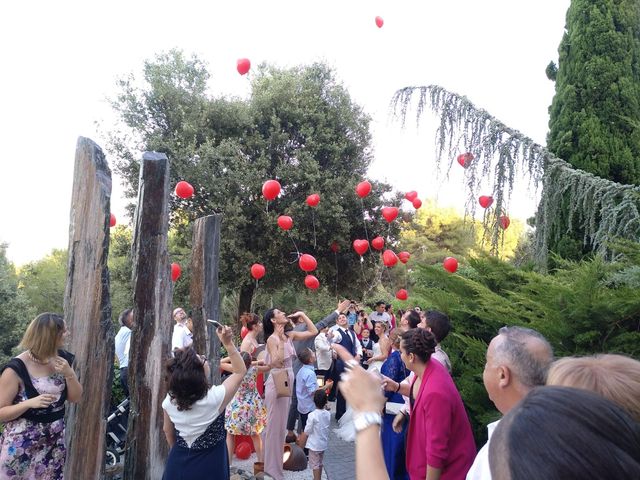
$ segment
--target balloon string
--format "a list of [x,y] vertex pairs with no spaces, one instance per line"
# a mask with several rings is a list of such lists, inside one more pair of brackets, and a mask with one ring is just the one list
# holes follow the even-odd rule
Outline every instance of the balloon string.
[[373,253],[373,251],[370,244],[366,222],[365,210],[364,205],[363,198],[360,198],[361,202],[363,217],[363,223],[365,232],[365,236],[367,241],[369,244],[368,248],[371,253]]
[[[298,257],[300,257],[300,253],[296,244],[289,230],[287,230],[287,234],[291,240],[293,244],[296,251]],[[297,261],[297,258],[296,259]]]
[[316,233],[315,218],[315,214],[313,208],[312,210],[312,221],[313,225],[314,243],[314,250],[315,250],[317,246],[316,239]]
[[338,267],[337,252],[334,252],[335,268],[336,272],[335,277],[335,294],[337,297],[338,293]]

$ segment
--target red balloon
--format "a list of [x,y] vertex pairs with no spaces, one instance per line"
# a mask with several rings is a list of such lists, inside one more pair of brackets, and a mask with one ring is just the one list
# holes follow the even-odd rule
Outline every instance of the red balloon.
[[445,270],[449,271],[450,273],[454,273],[457,271],[458,265],[458,260],[453,257],[446,257],[443,262],[443,266]]
[[251,274],[254,279],[258,280],[264,277],[266,273],[266,269],[265,268],[262,264],[256,263],[252,265],[250,270]]
[[317,262],[315,258],[311,255],[307,254],[302,254],[299,259],[299,266],[303,271],[308,272],[315,270],[317,266]]
[[484,196],[480,196],[478,200],[481,207],[486,209],[492,205],[493,201],[494,200],[492,196],[486,196],[482,195]]
[[194,193],[194,189],[192,185],[185,181],[181,181],[176,184],[175,193],[179,198],[186,199],[190,198]]
[[277,218],[277,223],[280,228],[284,230],[290,230],[293,226],[293,221],[291,217],[286,215],[282,215]]
[[399,211],[397,207],[383,207],[382,210],[382,214],[386,221],[390,223],[391,222],[397,218]]
[[460,154],[457,158],[458,163],[464,168],[466,168],[469,166],[470,162],[474,160],[474,158],[475,158],[473,154],[469,152],[467,152],[463,154]]
[[410,253],[406,251],[403,251],[398,254],[398,256],[399,260],[404,264],[406,264],[408,261],[410,257]]
[[371,191],[372,187],[370,183],[368,181],[364,181],[359,183],[356,187],[356,192],[359,197],[362,198],[366,197]]
[[384,24],[384,21],[381,16],[376,16],[375,19],[376,26],[381,29]]
[[268,201],[272,201],[277,197],[281,190],[281,186],[279,182],[275,180],[268,180],[263,184],[262,191],[263,195]]
[[403,289],[401,289],[396,292],[396,298],[400,300],[407,300],[408,298],[408,294],[407,290]]
[[414,207],[416,210],[420,208],[422,206],[422,202],[419,198],[415,198],[412,203]]
[[418,194],[416,191],[412,191],[405,193],[405,194],[404,198],[409,201],[412,202],[417,198]]
[[246,326],[242,326],[240,334],[242,340],[248,334],[249,330]]
[[383,254],[383,262],[385,266],[390,267],[391,267],[397,264],[398,260],[398,258],[396,254],[391,250],[385,250]]
[[371,241],[371,245],[374,249],[378,250],[382,250],[384,247],[384,240],[382,237],[378,236]]
[[337,253],[340,249],[340,247],[337,241],[333,241],[330,247],[330,248],[332,252]]
[[500,227],[504,230],[505,230],[509,227],[510,223],[510,219],[508,216],[504,215],[499,218]]
[[307,275],[305,278],[304,282],[306,287],[313,290],[319,288],[320,284],[319,280],[314,276],[312,275]]
[[317,194],[312,194],[307,197],[306,202],[310,207],[315,207],[319,204],[320,200],[320,196]]
[[177,263],[172,263],[171,266],[171,277],[173,282],[177,281],[181,275],[181,268],[179,264]]
[[115,226],[117,222],[116,221],[116,217],[112,212],[110,215],[110,227],[114,227]]
[[244,460],[249,458],[251,454],[251,447],[249,443],[245,441],[243,441],[236,446],[235,453],[237,457],[238,458]]
[[247,58],[242,58],[237,60],[237,70],[240,75],[245,75],[250,70],[251,64],[250,60]]
[[369,242],[366,240],[357,239],[359,240],[354,240],[353,245],[354,250],[361,256],[368,250],[369,246]]

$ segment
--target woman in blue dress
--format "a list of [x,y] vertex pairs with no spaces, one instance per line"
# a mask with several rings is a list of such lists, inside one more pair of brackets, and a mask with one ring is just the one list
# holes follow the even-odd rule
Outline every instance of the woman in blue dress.
[[229,463],[225,439],[224,414],[226,406],[234,396],[242,381],[246,370],[245,363],[232,341],[232,331],[228,326],[217,329],[217,334],[228,353],[231,362],[232,374],[220,385],[209,386],[207,380],[209,367],[204,358],[197,355],[191,346],[175,351],[175,355],[167,364],[167,395],[162,404],[164,412],[164,433],[171,448],[162,480],[182,480],[202,478],[221,480],[229,480]]
[[[405,403],[401,393],[385,392],[387,399],[382,429],[382,439],[384,458],[390,480],[409,480],[405,463],[405,438],[407,426],[407,421],[403,426],[402,432],[397,433],[393,430],[392,425],[396,414]],[[406,368],[401,358],[400,347],[400,336],[402,332],[397,328],[388,336],[391,343],[391,352],[381,368],[381,374],[399,383],[403,381],[410,373]]]

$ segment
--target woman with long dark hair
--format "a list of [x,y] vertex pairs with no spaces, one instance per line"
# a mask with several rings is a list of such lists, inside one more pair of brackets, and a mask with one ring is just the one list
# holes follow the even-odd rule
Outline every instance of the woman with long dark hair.
[[229,464],[225,439],[224,416],[225,408],[237,391],[246,372],[245,363],[232,341],[232,330],[228,327],[217,328],[217,334],[222,344],[228,352],[231,364],[231,375],[220,385],[209,386],[207,379],[209,367],[204,358],[196,354],[191,346],[176,350],[167,365],[167,395],[162,404],[164,412],[164,433],[171,448],[163,476],[164,480],[191,478],[208,478],[218,480],[229,480]]

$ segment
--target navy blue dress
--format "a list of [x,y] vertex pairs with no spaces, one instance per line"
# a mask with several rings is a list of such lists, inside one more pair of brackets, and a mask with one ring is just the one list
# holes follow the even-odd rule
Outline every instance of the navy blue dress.
[[162,480],[193,480],[197,479],[226,480],[230,478],[224,421],[225,415],[221,414],[208,426],[206,430],[189,448],[183,438],[177,433],[176,442],[170,451]]
[[[405,437],[409,422],[405,421],[402,432],[398,434],[393,431],[392,425],[395,414],[383,414],[383,423],[381,436],[382,440],[384,459],[390,480],[409,480],[405,460]],[[405,379],[410,373],[402,361],[400,352],[394,349],[381,367],[381,373],[399,383]],[[404,398],[399,393],[385,392],[388,402],[404,404]]]

